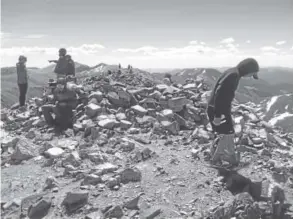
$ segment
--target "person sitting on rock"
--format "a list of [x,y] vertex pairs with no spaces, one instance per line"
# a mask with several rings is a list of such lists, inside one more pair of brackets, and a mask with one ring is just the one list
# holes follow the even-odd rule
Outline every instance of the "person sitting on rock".
[[212,164],[222,163],[222,161],[226,161],[232,165],[238,165],[240,160],[240,155],[238,154],[236,155],[234,143],[234,132],[233,121],[231,113],[232,102],[235,96],[239,81],[243,77],[253,77],[254,79],[258,79],[257,73],[259,70],[259,66],[256,60],[252,58],[248,58],[240,62],[236,67],[226,70],[219,78],[216,82],[211,94],[210,98],[208,102],[207,113],[208,118],[214,132],[219,135],[214,144],[215,147],[212,147],[211,151],[212,161],[211,159]]
[[168,78],[171,84],[173,83],[172,80],[172,75],[170,73],[166,73],[164,76],[164,78]]
[[[67,82],[65,78],[59,78],[57,81],[56,86],[53,90],[53,101],[51,101],[55,104],[48,104],[43,106],[42,108],[42,112],[46,121],[48,125],[53,126],[59,131],[62,131],[73,127],[73,110],[77,105],[77,95],[74,87],[67,85]],[[52,115],[52,114],[54,114],[54,119]]]

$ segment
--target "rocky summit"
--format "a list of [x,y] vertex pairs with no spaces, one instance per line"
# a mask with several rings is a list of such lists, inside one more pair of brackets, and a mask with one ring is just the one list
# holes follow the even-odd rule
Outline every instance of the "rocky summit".
[[232,105],[235,124],[237,150],[241,152],[241,162],[247,164],[237,171],[213,168],[207,165],[208,152],[215,137],[208,122],[205,110],[210,91],[204,80],[191,80],[175,86],[160,83],[135,72],[112,71],[111,74],[80,78],[80,83],[87,93],[82,102],[74,111],[74,126],[58,136],[51,127],[47,126],[39,109],[44,104],[41,98],[35,98],[30,100],[26,109],[3,109],[1,113],[1,217],[6,218],[75,218],[79,219],[116,218],[142,218],[146,219],[159,218],[177,218],[244,219],[273,218],[278,219],[293,218],[293,133],[287,128],[277,127],[278,123],[268,122],[274,104],[252,103]]

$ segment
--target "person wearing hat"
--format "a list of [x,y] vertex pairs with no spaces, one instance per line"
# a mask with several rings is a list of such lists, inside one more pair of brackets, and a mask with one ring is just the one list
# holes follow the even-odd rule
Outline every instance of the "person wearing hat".
[[[72,127],[73,125],[73,110],[77,105],[77,95],[74,89],[67,86],[67,82],[66,78],[59,77],[57,80],[56,85],[53,89],[53,100],[54,104],[48,104],[43,106],[42,108],[42,112],[46,121],[49,126],[53,125],[58,131],[62,131]],[[55,120],[52,115],[53,113],[55,116]],[[50,83],[53,84],[53,82]]]
[[55,70],[54,68],[54,73],[56,73],[58,79],[60,77],[65,77],[67,75],[68,69],[68,61],[65,56],[66,56],[67,52],[68,51],[64,48],[60,48],[62,49],[59,49],[59,59],[57,60],[49,60],[49,63],[54,62],[52,63],[56,63]]
[[240,159],[240,155],[235,152],[234,137],[234,133],[233,120],[231,114],[232,102],[234,98],[239,82],[241,78],[246,78],[253,77],[254,79],[258,79],[258,75],[259,67],[258,63],[255,59],[251,58],[247,58],[240,62],[236,67],[228,69],[220,76],[215,85],[212,91],[211,96],[208,102],[207,113],[212,129],[218,136],[215,141],[215,147],[212,147],[211,151],[212,161],[211,159],[212,164],[222,163],[222,161],[226,161],[233,166],[238,166]]
[[26,96],[27,91],[28,87],[28,77],[26,65],[27,59],[25,56],[21,55],[20,57],[19,55],[19,60],[17,64],[16,62],[17,77],[17,81],[19,89],[19,106],[21,107],[25,106]]

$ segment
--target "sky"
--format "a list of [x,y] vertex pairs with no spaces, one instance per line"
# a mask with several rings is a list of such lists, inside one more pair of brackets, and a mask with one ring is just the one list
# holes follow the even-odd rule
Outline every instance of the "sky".
[[11,66],[16,64],[19,55],[26,55],[28,59],[27,66],[43,67],[48,65],[48,59],[58,59],[58,49],[65,46],[75,61],[93,66],[101,62],[126,65],[131,64],[135,67],[144,68],[173,68],[212,67],[233,66],[243,59],[249,57],[255,57],[261,66],[274,66],[293,67],[293,0],[187,0],[66,0],[1,0],[1,66]]

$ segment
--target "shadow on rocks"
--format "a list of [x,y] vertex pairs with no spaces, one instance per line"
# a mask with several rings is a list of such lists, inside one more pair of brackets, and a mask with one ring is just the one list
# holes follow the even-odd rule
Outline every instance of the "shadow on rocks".
[[242,193],[248,193],[252,197],[255,202],[264,203],[270,203],[269,207],[262,209],[263,217],[260,218],[281,219],[289,218],[285,214],[288,208],[290,208],[290,204],[285,203],[285,195],[283,189],[276,184],[266,181],[253,182],[252,180],[240,174],[234,170],[229,170],[222,168],[217,168],[219,175],[223,177],[223,181],[225,184],[227,190],[228,190],[235,196]]

